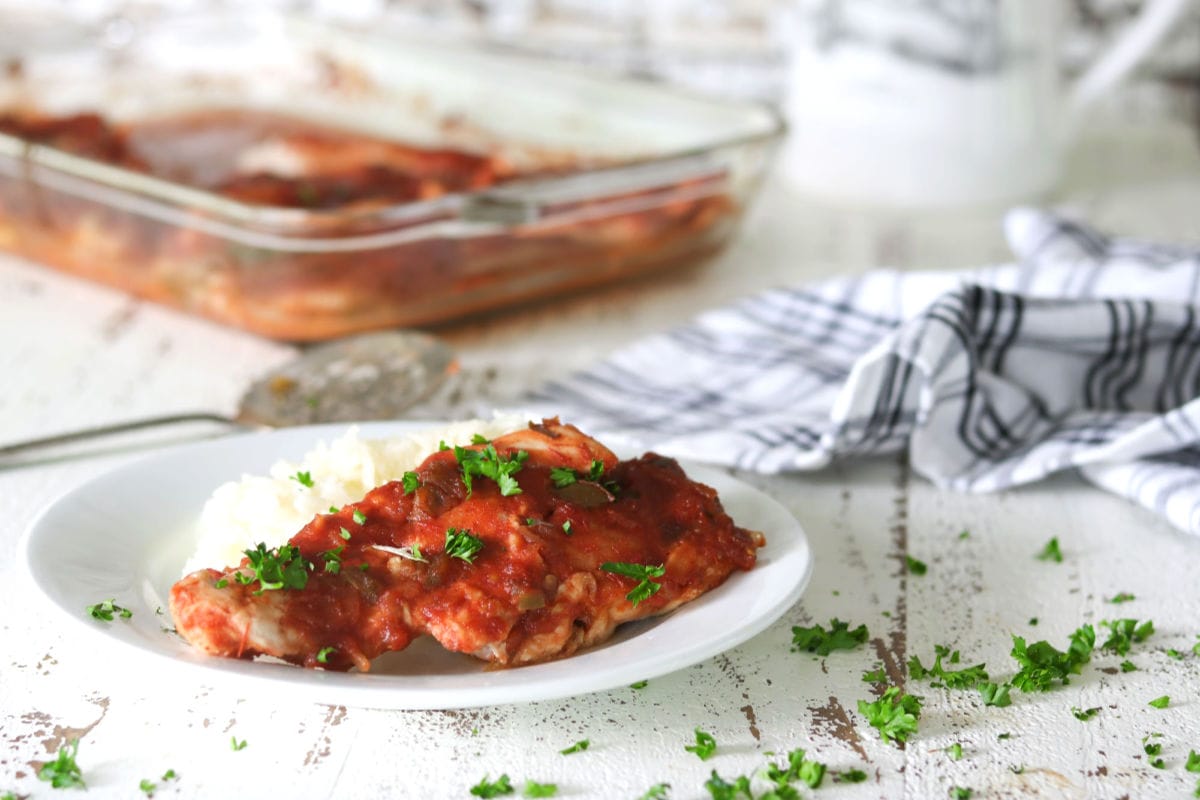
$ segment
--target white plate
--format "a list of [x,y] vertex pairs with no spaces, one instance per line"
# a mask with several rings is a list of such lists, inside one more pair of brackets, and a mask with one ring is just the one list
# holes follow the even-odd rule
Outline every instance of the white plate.
[[[559,698],[618,687],[688,667],[740,644],[765,629],[798,600],[812,573],[811,551],[800,525],[778,502],[722,472],[698,465],[685,465],[690,477],[716,488],[725,507],[740,526],[763,531],[767,541],[752,572],[737,572],[723,585],[666,616],[624,625],[610,641],[563,660],[513,669],[489,671],[475,658],[446,651],[429,638],[420,639],[406,650],[378,658],[369,673],[324,672],[282,664],[205,657],[162,628],[172,625],[166,613],[168,591],[194,545],[193,524],[213,488],[244,473],[263,474],[280,458],[297,460],[320,439],[332,439],[344,432],[346,425],[327,425],[236,436],[176,448],[97,477],[59,498],[33,522],[21,541],[21,556],[34,582],[52,604],[85,629],[128,645],[147,658],[124,661],[128,667],[160,671],[165,667],[188,669],[190,680],[225,684],[244,695],[282,689],[291,698],[323,703],[398,709],[458,708]],[[85,606],[110,598],[133,611],[132,619],[105,623],[89,618]],[[374,423],[359,426],[364,439],[430,427],[436,423]]]

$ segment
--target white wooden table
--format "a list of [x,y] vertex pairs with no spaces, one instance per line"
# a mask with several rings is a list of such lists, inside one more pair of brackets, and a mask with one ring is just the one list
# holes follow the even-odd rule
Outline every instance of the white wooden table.
[[[14,562],[18,536],[36,514],[67,488],[140,454],[124,453],[0,471],[0,795],[50,797],[55,791],[35,778],[37,767],[75,737],[90,797],[139,797],[138,783],[174,768],[180,779],[160,786],[156,797],[464,797],[484,775],[557,783],[560,797],[634,798],[658,782],[670,782],[672,798],[708,797],[702,785],[714,768],[726,779],[756,772],[775,754],[801,746],[832,770],[863,769],[866,783],[826,782],[803,796],[945,798],[953,787],[971,788],[975,797],[1189,797],[1200,777],[1182,767],[1190,749],[1200,749],[1200,657],[1190,654],[1200,630],[1200,542],[1070,476],[995,497],[941,494],[896,461],[846,464],[820,473],[769,478],[738,475],[782,501],[805,526],[815,551],[816,573],[803,599],[774,626],[742,647],[649,684],[565,700],[463,711],[401,712],[277,702],[158,679],[124,654],[77,640],[34,593]],[[587,364],[614,347],[756,288],[882,265],[945,269],[1006,259],[997,212],[910,215],[820,208],[769,182],[734,247],[700,268],[463,324],[441,332],[462,352],[463,375],[414,415],[441,419],[514,397],[526,386]],[[232,410],[247,380],[293,354],[292,348],[227,330],[0,256],[0,442],[132,417],[196,409]],[[1063,645],[1077,625],[1117,617],[1152,618],[1158,631],[1129,654],[1138,671],[1119,672],[1120,657],[1098,653],[1072,685],[1043,694],[1020,694],[1008,708],[985,708],[975,692],[955,692],[908,680],[909,690],[926,698],[919,731],[904,749],[883,743],[855,708],[859,699],[874,699],[861,674],[881,663],[893,680],[905,681],[903,665],[913,654],[929,665],[936,644],[949,644],[1002,680],[1013,673],[1010,633]],[[1200,242],[1200,157],[1191,131],[1160,126],[1096,131],[1081,147],[1060,198],[1110,230]],[[821,658],[790,652],[791,625],[827,624],[831,616],[869,626],[867,645]],[[683,749],[696,726],[712,733],[720,746],[705,763]],[[1154,769],[1143,752],[1142,737],[1160,731],[1165,769]],[[1064,563],[1041,562],[1033,556],[1054,535],[1063,543]],[[906,554],[929,563],[926,576],[906,575]],[[588,751],[564,757],[558,751],[583,737],[592,743]],[[1071,707],[1102,709],[1090,722],[1075,720]],[[1104,599],[1124,590],[1138,599],[1116,607]],[[1146,705],[1164,693],[1173,699],[1163,711]],[[955,762],[944,750],[957,741],[964,754]],[[230,736],[249,743],[235,753]]]

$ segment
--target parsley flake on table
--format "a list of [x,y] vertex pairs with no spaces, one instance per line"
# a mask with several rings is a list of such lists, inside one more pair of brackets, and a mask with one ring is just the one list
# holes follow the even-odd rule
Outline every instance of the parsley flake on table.
[[1160,756],[1162,748],[1161,742],[1151,742],[1151,738],[1161,738],[1162,733],[1152,733],[1142,738],[1143,749],[1146,755],[1149,756],[1148,763],[1153,767],[1157,769],[1165,769],[1165,761]]
[[1036,555],[1037,559],[1045,561],[1053,561],[1057,563],[1062,563],[1063,558],[1057,536],[1049,540],[1042,550]]
[[114,614],[119,615],[123,619],[128,619],[132,617],[132,611],[115,603],[115,599],[109,599],[96,604],[87,606],[86,611],[91,617],[98,620],[111,622],[114,621]]
[[935,645],[935,659],[932,667],[926,669],[915,654],[908,660],[909,675],[915,679],[933,678],[941,681],[945,687],[955,689],[968,689],[988,680],[988,674],[983,663],[957,670],[948,670],[943,667],[942,659],[949,655],[951,663],[958,663],[958,651],[951,652],[947,646]]
[[150,797],[157,788],[157,785],[148,779],[142,779],[139,784],[139,789]]
[[1106,600],[1106,602],[1114,604],[1119,604],[1132,601],[1136,599],[1135,595],[1125,592],[1121,592]]
[[316,661],[322,664],[326,664],[329,655],[336,652],[336,647],[328,646],[320,649],[316,656]]
[[963,753],[961,743],[956,742],[945,749],[952,761],[957,761],[961,760]]
[[527,779],[523,791],[523,796],[527,798],[545,798],[557,796],[558,787],[556,783],[541,783]]
[[290,476],[290,479],[295,481],[302,486],[308,488],[312,488],[314,484],[310,471],[299,471]]
[[590,739],[584,739],[578,741],[566,748],[559,751],[561,755],[568,755],[580,752],[585,751],[590,747]]
[[1194,750],[1190,750],[1185,765],[1185,770],[1189,772],[1200,773],[1200,753]]
[[1163,695],[1148,702],[1149,706],[1159,709],[1163,709],[1169,707],[1170,699],[1169,695]]
[[866,717],[869,724],[879,730],[882,739],[891,742],[906,742],[909,735],[916,732],[918,719],[921,712],[921,698],[913,695],[902,695],[899,687],[894,686],[887,689],[879,699],[870,703],[863,700],[858,700],[858,711]]
[[1083,665],[1089,662],[1095,643],[1094,627],[1086,623],[1070,635],[1070,642],[1066,652],[1059,651],[1044,640],[1028,645],[1023,638],[1014,635],[1011,654],[1022,669],[1010,680],[1010,685],[1025,692],[1046,691],[1053,687],[1054,680],[1066,685],[1071,674],[1080,674]]
[[973,790],[969,788],[959,787],[952,787],[950,790],[950,797],[954,800],[970,800],[973,794]]
[[870,683],[886,683],[888,679],[886,673],[880,666],[870,671],[864,672],[862,675],[862,681]]
[[500,457],[493,444],[488,443],[483,449],[470,449],[454,446],[455,457],[461,469],[461,476],[469,497],[473,490],[473,481],[476,476],[490,479],[497,483],[501,496],[510,496],[520,494],[521,490],[513,475],[521,469],[529,454],[525,450],[518,451],[505,458]]
[[1102,620],[1100,625],[1110,630],[1110,636],[1101,647],[1102,650],[1113,652],[1123,656],[1127,654],[1133,644],[1142,642],[1154,633],[1153,622],[1148,620],[1140,624],[1134,619]]
[[177,775],[174,769],[169,769],[162,775],[161,780],[164,781],[168,781],[176,779]]
[[[980,682],[976,687],[980,693],[982,699],[985,706],[1004,707],[1011,705],[1010,688],[1010,684],[1000,684],[988,682]],[[1000,738],[1008,738],[1005,734]]]
[[479,538],[475,536],[467,529],[448,528],[445,537],[445,552],[448,557],[458,558],[471,564],[477,555],[482,549],[485,543]]
[[411,494],[423,485],[417,473],[412,471],[407,471],[402,474],[401,482],[405,494]]
[[911,556],[906,556],[906,563],[908,572],[912,574],[920,576],[926,574],[928,569],[927,565],[923,562]]
[[471,795],[483,798],[493,798],[514,793],[515,789],[511,785],[508,774],[502,774],[495,782],[490,781],[486,775],[474,786],[470,790]]
[[703,787],[710,793],[712,800],[735,800],[739,795],[743,795],[747,798],[753,798],[749,777],[744,775],[739,776],[731,783],[723,779],[714,769]]
[[651,579],[665,575],[665,566],[661,564],[657,566],[636,564],[625,562],[605,562],[600,565],[601,570],[639,581],[625,596],[634,606],[656,594],[661,588],[660,584]]
[[1125,660],[1120,663],[1119,667],[1121,672],[1125,673],[1135,671],[1139,668],[1132,662],[1128,660]]
[[671,784],[663,782],[652,786],[642,795],[637,800],[667,800],[669,791]]
[[86,789],[86,785],[82,778],[82,772],[76,760],[80,740],[75,739],[70,741],[59,749],[54,760],[44,763],[37,773],[39,780],[49,782],[53,788],[72,788],[77,787]]
[[793,638],[791,650],[795,652],[801,651],[814,652],[821,656],[827,656],[835,650],[851,650],[866,642],[869,636],[866,626],[862,624],[851,630],[848,623],[834,618],[830,620],[828,631],[818,624],[809,627],[795,626],[792,629]]
[[815,789],[819,787],[822,782],[827,769],[825,764],[807,758],[805,749],[797,748],[787,753],[788,765],[785,771],[773,764],[769,765],[766,772],[766,777],[775,783],[777,791],[798,780]]
[[1070,708],[1072,713],[1077,720],[1084,721],[1088,721],[1095,717],[1101,710],[1101,707],[1094,707],[1083,709],[1074,706]]
[[248,567],[253,571],[253,575],[240,571],[234,572],[233,577],[241,584],[248,585],[257,580],[260,584],[260,589],[253,593],[257,596],[268,590],[292,589],[301,590],[307,585],[311,565],[302,558],[297,547],[286,544],[268,551],[264,543],[259,542],[254,549],[243,551],[248,561]]
[[965,529],[958,534],[958,540],[964,540],[970,538],[970,531]]
[[634,684],[630,684],[630,688],[637,690],[643,689],[650,684],[648,680],[643,679],[633,683]]
[[367,522],[367,517],[365,513],[358,509],[355,509],[352,514],[352,518],[355,523],[359,525],[363,525]]
[[239,741],[236,736],[231,736],[231,749],[234,751],[240,751],[245,749],[248,745],[247,741],[243,739]]
[[698,727],[694,729],[695,745],[686,745],[683,749],[694,754],[703,761],[712,757],[715,753],[717,746],[715,738],[709,733],[704,731]]
[[869,775],[864,771],[857,768],[845,771],[838,774],[835,779],[839,782],[850,783],[856,783],[865,782]]

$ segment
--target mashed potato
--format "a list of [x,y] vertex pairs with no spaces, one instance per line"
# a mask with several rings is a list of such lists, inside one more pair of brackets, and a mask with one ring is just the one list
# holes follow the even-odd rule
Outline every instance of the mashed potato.
[[[451,445],[468,445],[474,433],[492,438],[525,426],[528,417],[497,414],[493,420],[472,420],[386,439],[361,439],[355,427],[331,442],[321,441],[297,463],[282,460],[273,465],[268,476],[243,475],[242,479],[219,486],[207,502],[199,518],[196,550],[186,564],[184,574],[207,567],[220,568],[238,564],[244,551],[263,541],[269,549],[285,543],[317,514],[327,513],[330,507],[356,502],[375,487],[400,478],[404,472],[415,469],[443,441]],[[292,477],[301,472],[309,472],[313,485],[307,488]]]

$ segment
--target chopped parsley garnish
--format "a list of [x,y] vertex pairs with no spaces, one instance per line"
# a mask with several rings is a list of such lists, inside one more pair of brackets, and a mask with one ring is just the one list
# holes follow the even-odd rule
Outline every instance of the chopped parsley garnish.
[[698,727],[694,729],[695,741],[695,745],[687,745],[683,748],[689,752],[693,753],[702,760],[707,760],[713,756],[717,747],[716,739],[709,733],[704,731]]
[[1149,762],[1152,767],[1159,769],[1165,769],[1165,762],[1160,756],[1162,748],[1161,742],[1151,742],[1150,739],[1155,738],[1161,738],[1162,733],[1152,733],[1142,739],[1143,749],[1146,755],[1150,757]]
[[970,531],[965,529],[958,534],[958,539],[964,540],[970,537]]
[[248,561],[248,567],[253,570],[253,576],[241,571],[233,573],[234,578],[243,585],[252,584],[256,579],[260,584],[260,589],[254,593],[256,596],[267,590],[292,589],[304,589],[308,582],[310,564],[301,557],[299,549],[295,546],[286,544],[269,551],[263,543],[258,543],[254,549],[243,551]]
[[226,577],[222,577],[215,582],[214,586],[218,589],[222,589],[228,587],[228,580]]
[[1121,671],[1125,673],[1135,671],[1139,668],[1132,662],[1128,660],[1123,660],[1119,666]]
[[412,471],[407,471],[403,473],[401,480],[405,495],[415,492],[422,484],[422,483],[417,473]]
[[463,482],[467,489],[468,496],[472,494],[474,477],[478,476],[491,479],[496,482],[502,496],[510,496],[522,493],[521,489],[513,475],[521,469],[529,454],[525,450],[518,451],[505,458],[500,457],[493,444],[488,443],[483,449],[469,449],[457,446],[454,449],[456,460],[460,466]]
[[339,513],[340,509],[335,505],[331,505],[328,510],[328,513],[333,514]]
[[578,479],[576,472],[572,468],[559,467],[555,467],[550,469],[550,477],[554,484],[558,488],[563,488],[569,485],[576,483]]
[[837,777],[838,782],[851,783],[858,783],[866,781],[868,777],[867,773],[857,768],[842,772]]
[[558,789],[557,784],[551,783],[541,783],[527,779],[523,791],[523,796],[527,798],[546,798],[556,796]]
[[588,749],[590,745],[590,739],[584,739],[576,742],[563,750],[559,751],[561,755],[568,755],[584,751]]
[[1190,750],[1185,765],[1185,770],[1189,772],[1200,773],[1200,753],[1198,753],[1194,750]]
[[743,795],[747,798],[753,798],[750,781],[746,775],[739,776],[731,783],[723,779],[714,769],[709,779],[705,782],[704,787],[710,794],[712,800],[734,800],[739,795]]
[[1133,594],[1125,592],[1121,592],[1106,600],[1106,602],[1114,604],[1119,604],[1135,600],[1137,598]]
[[1042,550],[1036,556],[1039,560],[1048,561],[1053,561],[1057,563],[1062,563],[1063,559],[1058,539],[1055,537],[1049,540]]
[[862,681],[872,683],[886,683],[888,679],[884,670],[880,667],[870,671],[864,672],[862,676]]
[[316,656],[316,661],[322,664],[326,664],[329,655],[336,652],[336,647],[328,646],[320,649]]
[[132,617],[132,611],[115,603],[115,599],[109,599],[96,604],[87,606],[85,611],[93,618],[99,620],[111,622],[114,621],[114,614],[118,614],[123,619],[128,619]]
[[1000,740],[1006,740],[1011,738],[1013,734],[1005,732],[998,734],[997,739]]
[[475,445],[486,445],[491,441],[486,437],[478,433],[474,433],[471,438],[471,443]]
[[918,719],[921,712],[921,699],[913,695],[902,695],[900,687],[892,686],[876,701],[869,703],[863,700],[858,700],[858,711],[866,717],[869,724],[879,730],[882,739],[886,741],[906,742],[909,735],[916,732]]
[[1022,668],[1010,681],[1011,685],[1026,692],[1046,691],[1052,687],[1054,682],[1069,683],[1069,675],[1080,673],[1083,665],[1089,662],[1095,642],[1095,633],[1091,624],[1085,624],[1070,635],[1070,643],[1066,652],[1059,651],[1044,640],[1027,645],[1023,638],[1014,635],[1011,654]]
[[452,448],[446,443],[444,439],[439,441],[438,448],[438,452],[446,451]]
[[470,790],[470,794],[482,798],[493,798],[514,793],[515,789],[511,786],[508,774],[502,774],[495,782],[490,781],[486,775],[474,786]]
[[367,517],[364,512],[358,509],[355,509],[352,514],[353,521],[359,525],[363,525],[367,522]]
[[1071,712],[1077,720],[1084,721],[1088,721],[1095,717],[1102,709],[1099,707],[1093,707],[1085,709],[1082,709],[1078,707],[1072,707]]
[[946,750],[952,760],[957,761],[961,760],[963,753],[961,743],[956,742],[949,746]]
[[572,524],[570,520],[565,520],[561,526],[564,533],[569,536],[572,534]]
[[239,741],[235,735],[231,739],[231,749],[234,751],[239,751],[244,750],[247,746],[247,741],[243,739]]
[[471,564],[485,544],[480,538],[475,536],[467,529],[447,528],[445,542],[445,552],[448,557],[458,558]]
[[1140,643],[1154,633],[1153,622],[1148,620],[1140,624],[1134,619],[1120,619],[1111,621],[1107,620],[1100,622],[1101,626],[1109,628],[1110,636],[1101,647],[1104,650],[1114,652],[1122,656],[1126,655],[1133,643]]
[[1028,624],[1031,626],[1037,626],[1039,622],[1039,620],[1037,617],[1033,617],[1028,620]]
[[177,778],[176,772],[172,769],[168,769],[162,776],[160,780],[165,781],[173,780]]
[[635,606],[651,597],[661,589],[661,585],[651,579],[665,575],[665,565],[652,566],[622,562],[605,562],[600,565],[601,570],[619,575],[639,581],[637,585],[624,596]]
[[321,557],[324,561],[324,571],[333,574],[340,574],[342,564],[341,553],[345,550],[345,545],[321,553]]
[[1170,648],[1165,651],[1168,656],[1176,660],[1182,660],[1186,654],[1174,648]]
[[598,481],[603,476],[605,469],[603,462],[595,459],[590,462],[588,478],[593,481]]
[[[985,706],[1004,707],[1011,705],[1010,688],[1010,684],[999,684],[987,682],[980,682],[976,687],[979,691]],[[1000,738],[1007,738],[1007,734],[1002,734]]]
[[970,800],[973,794],[973,790],[969,788],[955,786],[950,789],[950,797],[954,800]]
[[295,481],[306,488],[312,488],[314,484],[310,471],[299,471],[289,477],[290,479]]
[[350,540],[352,535],[348,529],[344,527],[340,527],[339,534],[343,540]]
[[148,779],[142,779],[139,783],[139,789],[149,796],[157,789],[157,785]]
[[799,780],[814,789],[819,787],[828,768],[822,763],[807,759],[805,750],[798,748],[787,753],[788,764],[786,769],[770,763],[765,771],[764,776],[775,784],[775,794],[780,797],[796,797],[795,791],[790,789],[790,784]]
[[1148,705],[1158,709],[1163,709],[1169,706],[1170,700],[1169,695],[1164,695],[1149,701]]
[[650,787],[638,800],[667,800],[670,784],[665,782],[656,784]]
[[649,680],[640,680],[630,685],[630,688],[638,690],[642,689],[648,686]]
[[78,787],[86,789],[86,785],[82,778],[82,772],[76,761],[79,743],[78,739],[74,739],[59,749],[54,760],[45,763],[38,771],[39,780],[49,782],[53,788],[71,788]]
[[915,575],[921,576],[927,574],[927,565],[923,562],[910,556],[906,556],[906,561],[908,572]]
[[825,656],[836,650],[848,650],[853,649],[866,642],[869,636],[866,626],[861,624],[852,631],[847,623],[834,618],[829,623],[830,627],[827,631],[818,624],[810,627],[794,626],[792,629],[793,639],[791,648],[793,652],[801,651],[814,652],[821,656]]
[[916,655],[909,658],[908,666],[910,675],[915,679],[933,678],[941,681],[945,687],[955,689],[969,689],[988,680],[988,674],[983,663],[959,670],[948,670],[943,667],[942,660],[945,656],[950,656],[950,663],[959,662],[959,651],[950,651],[948,647],[935,644],[935,659],[932,667],[926,669]]

